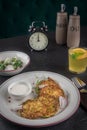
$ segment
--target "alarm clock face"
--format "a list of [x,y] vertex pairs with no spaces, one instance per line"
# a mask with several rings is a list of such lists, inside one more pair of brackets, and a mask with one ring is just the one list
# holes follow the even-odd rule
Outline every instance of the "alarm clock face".
[[37,51],[40,51],[46,48],[48,44],[48,39],[46,35],[44,33],[40,32],[35,32],[32,34],[31,35],[29,38],[29,44],[31,48]]

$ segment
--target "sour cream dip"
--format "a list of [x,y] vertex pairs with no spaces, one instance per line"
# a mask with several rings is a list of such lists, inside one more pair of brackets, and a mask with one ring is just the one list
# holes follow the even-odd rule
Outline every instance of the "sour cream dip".
[[30,83],[23,82],[20,82],[16,83],[12,83],[8,88],[8,92],[10,95],[10,96],[21,99],[21,98],[25,97],[31,93],[32,89],[32,87]]

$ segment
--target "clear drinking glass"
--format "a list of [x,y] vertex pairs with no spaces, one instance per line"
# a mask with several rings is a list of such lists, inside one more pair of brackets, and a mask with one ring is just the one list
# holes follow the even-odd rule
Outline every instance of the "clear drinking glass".
[[87,63],[87,48],[71,48],[68,50],[69,62],[69,71],[70,71],[74,73],[78,73],[78,74],[82,73],[86,71]]

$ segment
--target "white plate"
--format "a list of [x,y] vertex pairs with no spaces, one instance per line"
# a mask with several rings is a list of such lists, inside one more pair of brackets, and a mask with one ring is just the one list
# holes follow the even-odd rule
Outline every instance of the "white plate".
[[[79,106],[80,100],[80,95],[78,90],[71,81],[72,80],[70,80],[64,76],[61,75],[53,72],[43,71],[33,71],[31,72],[23,73],[13,77],[4,82],[1,86],[0,91],[0,104],[1,102],[0,109],[1,115],[7,119],[15,123],[26,126],[37,127],[51,126],[52,125],[57,124],[64,121],[65,120],[69,118],[75,113]],[[10,84],[16,81],[23,81],[30,82],[31,84],[35,83],[37,79],[41,79],[43,77],[50,77],[55,80],[59,83],[60,83],[63,90],[67,91],[68,95],[68,104],[65,109],[61,112],[52,117],[43,119],[33,119],[35,120],[30,119],[26,119],[19,116],[15,113],[11,111],[11,105],[9,104],[12,104],[8,102],[8,98],[7,89]]]
[[0,75],[9,76],[17,74],[21,72],[30,62],[30,58],[26,53],[17,51],[3,51],[5,52],[0,52],[0,61],[3,60],[7,59],[5,58],[10,58],[10,59],[14,57],[20,58],[19,59],[23,62],[23,66],[22,67],[15,70],[5,70],[7,71],[4,70],[0,71]]

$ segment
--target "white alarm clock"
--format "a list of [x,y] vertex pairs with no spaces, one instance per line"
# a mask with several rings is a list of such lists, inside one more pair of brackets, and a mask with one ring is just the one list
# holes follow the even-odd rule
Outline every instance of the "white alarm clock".
[[40,27],[41,26],[36,26],[34,25],[38,22],[32,22],[32,24],[29,29],[29,33],[31,34],[29,34],[28,43],[31,48],[32,49],[38,51],[40,51],[46,49],[48,45],[48,38],[46,33],[48,30],[46,24],[45,26],[45,22],[42,22],[42,26]]

